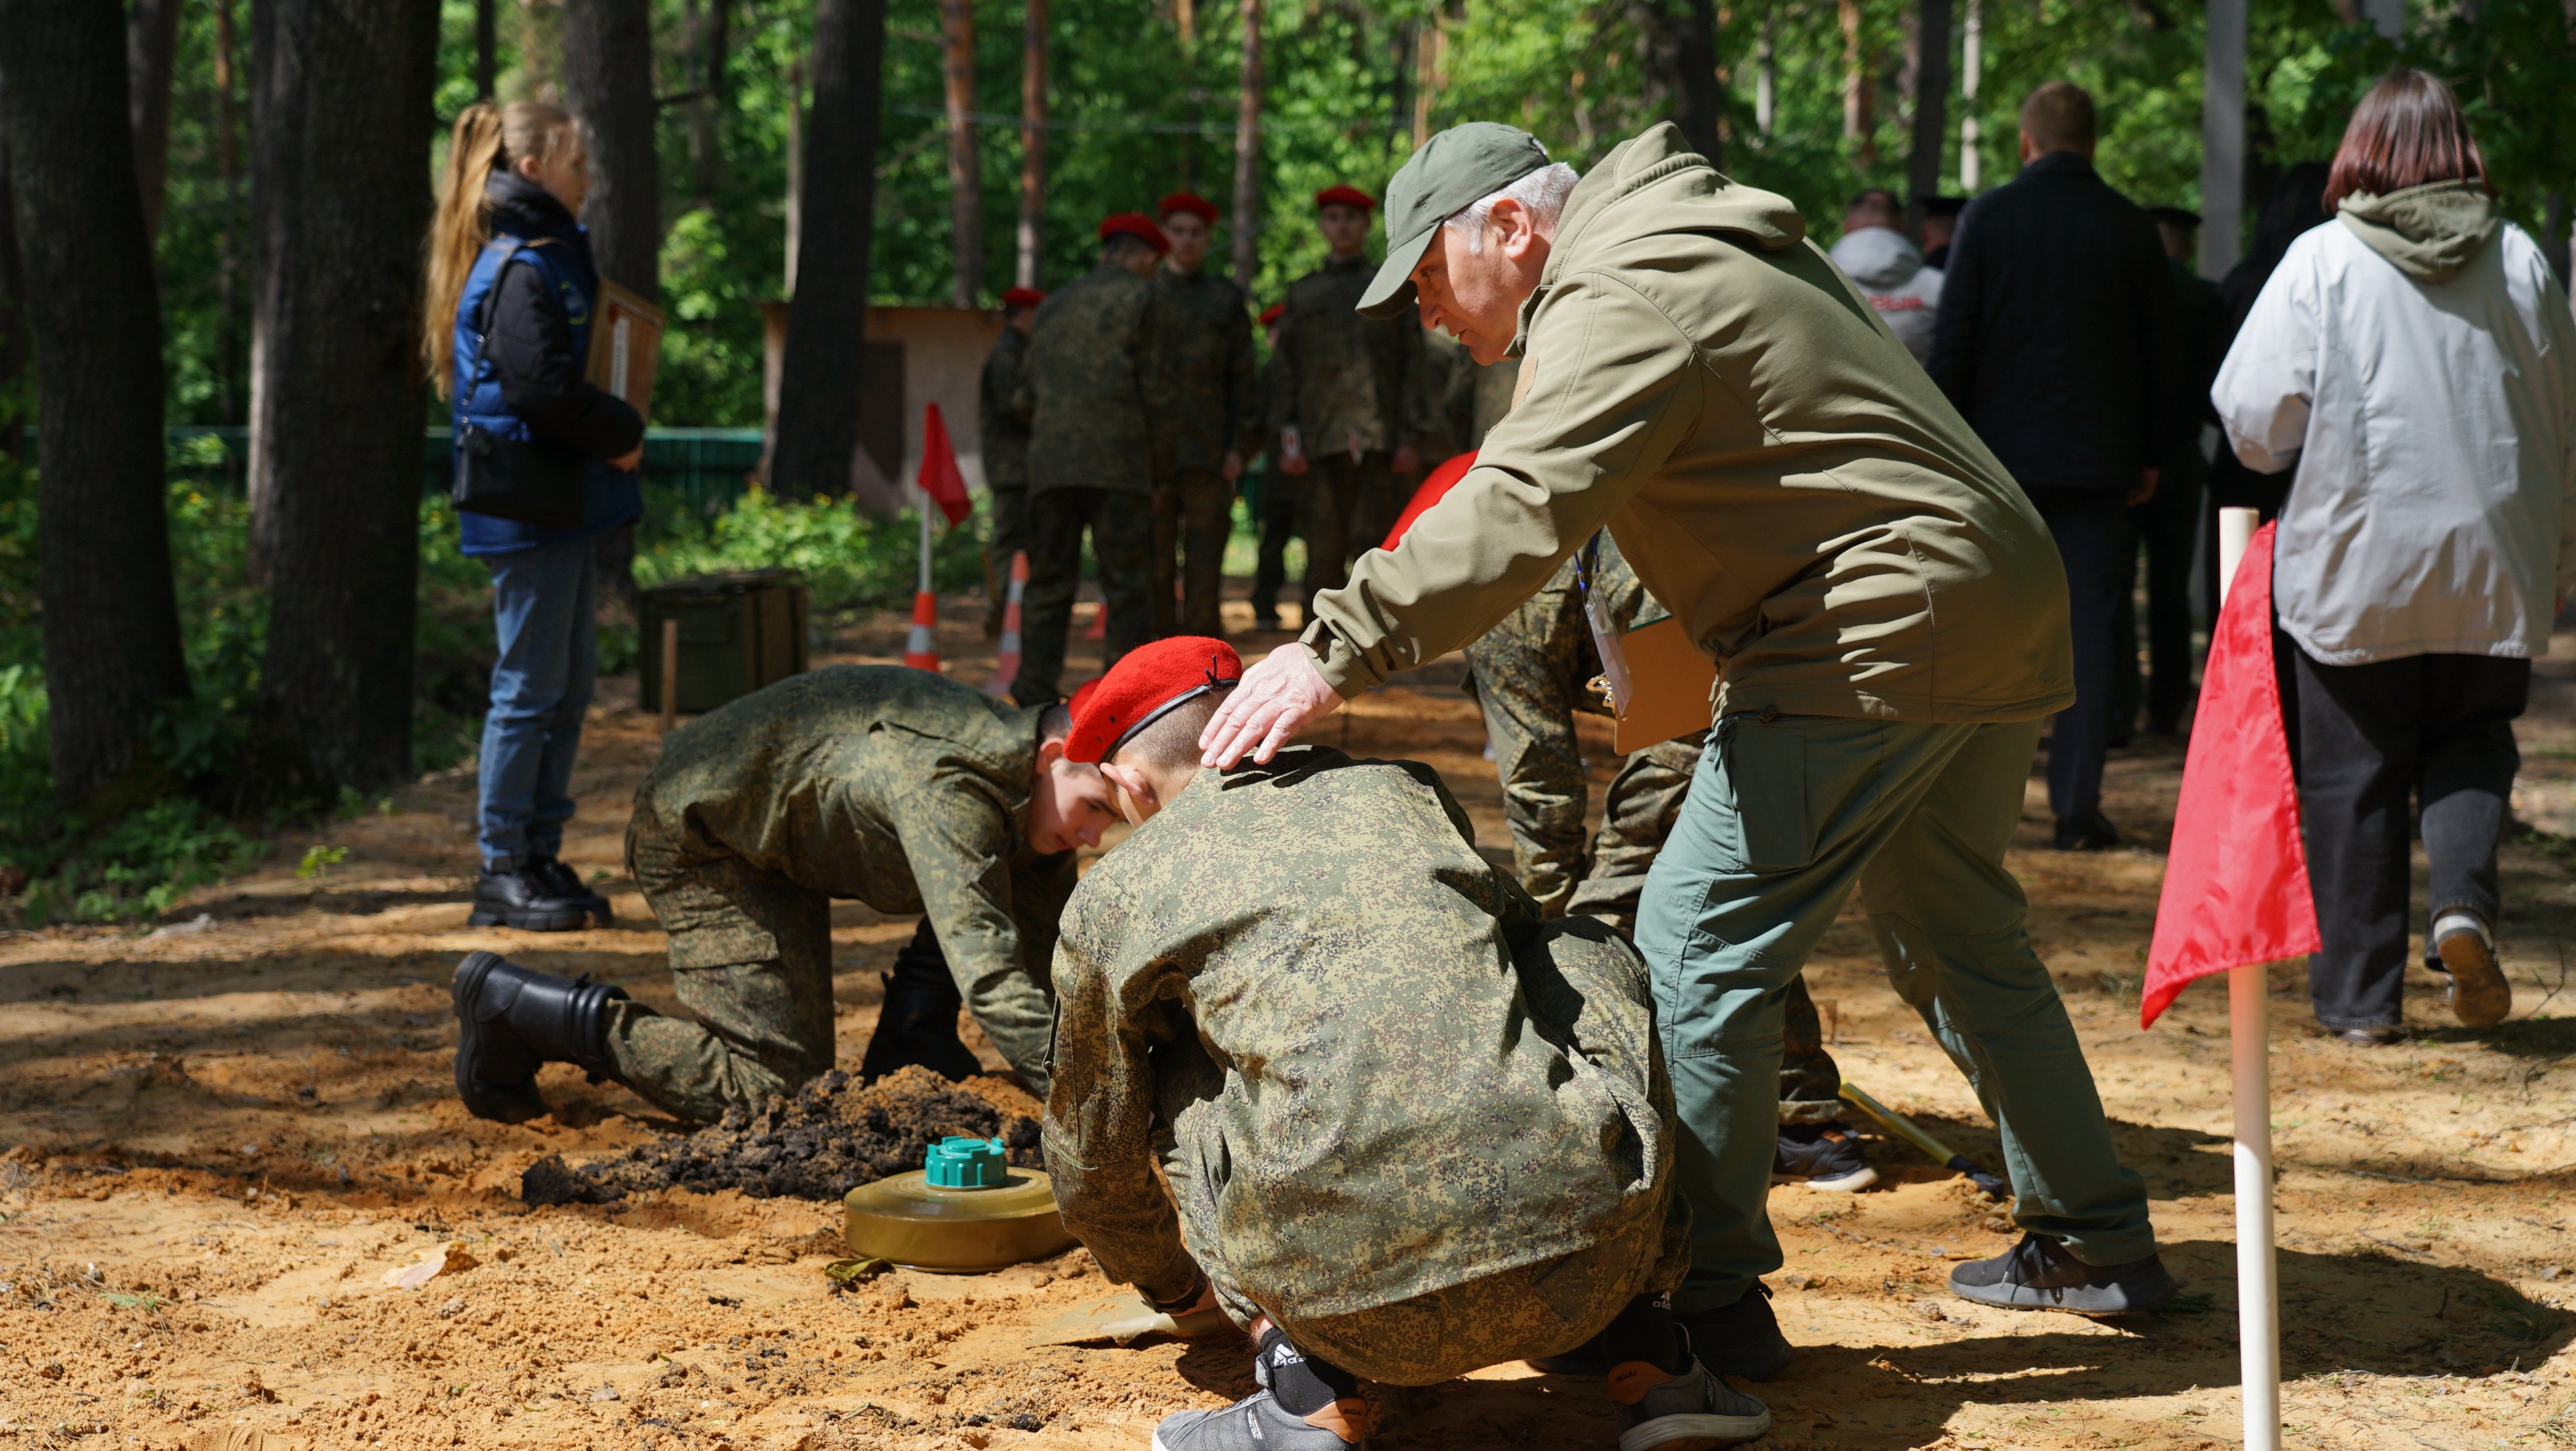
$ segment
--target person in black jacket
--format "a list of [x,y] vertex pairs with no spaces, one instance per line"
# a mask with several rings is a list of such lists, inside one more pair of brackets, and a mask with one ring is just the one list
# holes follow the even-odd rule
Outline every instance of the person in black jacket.
[[552,105],[469,106],[456,123],[431,236],[424,353],[432,379],[451,399],[459,439],[471,428],[520,443],[555,446],[587,458],[581,521],[575,528],[555,529],[461,511],[462,552],[483,559],[494,580],[498,651],[479,764],[478,836],[483,866],[468,924],[554,932],[609,919],[608,904],[558,857],[565,826],[575,811],[569,785],[596,666],[594,539],[642,514],[637,474],[645,425],[633,407],[584,380],[584,367],[599,282],[578,213],[587,191],[586,151],[575,119]]
[[2115,614],[2129,583],[2129,507],[2150,499],[2183,416],[2176,404],[2178,349],[2169,267],[2152,220],[2103,181],[2091,164],[2097,129],[2092,99],[2071,83],[2052,82],[2034,91],[2021,108],[2021,175],[1967,207],[1952,246],[1928,370],[2048,520],[2069,585],[2077,700],[2052,726],[2048,776],[2058,849],[2091,850],[2117,845],[2118,836],[2098,805],[2112,706]]

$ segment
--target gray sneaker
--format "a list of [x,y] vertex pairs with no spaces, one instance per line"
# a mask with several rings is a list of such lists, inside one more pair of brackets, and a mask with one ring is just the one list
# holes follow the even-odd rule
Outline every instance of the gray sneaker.
[[2088,1316],[2120,1315],[2153,1310],[2174,1298],[2179,1286],[2155,1254],[2119,1266],[2092,1266],[2077,1259],[2054,1238],[2027,1232],[2022,1240],[2004,1254],[1956,1266],[1949,1279],[1952,1292],[1970,1301],[2000,1308],[2060,1310]]
[[[1299,1417],[1278,1404],[1270,1390],[1264,1389],[1231,1406],[1216,1410],[1181,1411],[1168,1416],[1158,1425],[1152,1440],[1153,1451],[1344,1451],[1364,1444],[1370,1420],[1367,1401],[1346,1397],[1309,1416]],[[1662,1442],[1639,1442],[1640,1446],[1667,1444]]]
[[1697,1451],[1757,1439],[1769,1430],[1773,1421],[1767,1407],[1755,1398],[1732,1390],[1695,1358],[1686,1371],[1676,1376],[1644,1361],[1629,1361],[1611,1369],[1608,1387],[1618,1410],[1620,1451]]

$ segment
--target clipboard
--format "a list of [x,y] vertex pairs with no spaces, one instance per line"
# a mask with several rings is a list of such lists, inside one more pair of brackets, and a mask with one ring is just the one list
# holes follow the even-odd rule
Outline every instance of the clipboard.
[[600,285],[584,377],[595,386],[626,401],[641,417],[650,418],[650,402],[665,325],[665,313],[630,290],[603,278]]
[[1645,604],[1657,617],[1644,624],[1620,630],[1607,596],[1591,587],[1598,546],[1598,535],[1583,548],[1578,576],[1583,609],[1603,671],[1590,686],[1607,701],[1614,723],[1614,749],[1623,756],[1691,733],[1707,731],[1712,719],[1716,663],[1693,642],[1679,620],[1649,598]]

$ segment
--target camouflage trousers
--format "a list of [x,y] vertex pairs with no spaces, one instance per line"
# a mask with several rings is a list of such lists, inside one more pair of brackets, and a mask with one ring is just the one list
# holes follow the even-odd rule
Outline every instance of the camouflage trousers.
[[[1699,737],[1666,742],[1628,755],[1609,787],[1602,824],[1586,857],[1584,833],[1588,793],[1573,720],[1585,683],[1601,671],[1570,566],[1466,651],[1495,754],[1518,876],[1547,916],[1579,913],[1599,917],[1633,937],[1646,875],[1672,830],[1704,750]],[[1779,1120],[1784,1124],[1829,1123],[1843,1116],[1839,1073],[1801,974],[1788,985]]]
[[1029,494],[1025,487],[996,487],[989,492],[991,525],[989,552],[999,581],[1007,587],[1013,554],[1033,548],[1028,526],[1029,512]]
[[1153,625],[1152,511],[1148,497],[1124,491],[1077,487],[1058,487],[1031,493],[1029,526],[1033,540],[1030,582],[1024,596],[1023,663],[1011,695],[1024,706],[1062,697],[1061,678],[1074,600],[1078,591],[1084,534],[1088,530],[1107,612],[1103,670],[1149,638]]
[[[1689,1210],[1678,1194],[1668,1195],[1661,1216],[1648,1211],[1587,1248],[1464,1281],[1399,1301],[1341,1314],[1303,1315],[1293,1306],[1260,1306],[1245,1298],[1228,1272],[1220,1205],[1205,1165],[1227,1163],[1222,1139],[1203,1148],[1197,1115],[1175,1104],[1210,1098],[1224,1090],[1224,1077],[1193,1039],[1157,1065],[1167,1125],[1157,1130],[1157,1147],[1175,1203],[1184,1243],[1209,1278],[1221,1305],[1239,1326],[1267,1314],[1301,1352],[1383,1385],[1429,1385],[1492,1365],[1571,1351],[1598,1334],[1639,1295],[1659,1295],[1677,1286],[1688,1264]],[[1560,972],[1548,1002],[1532,1001],[1533,1016],[1566,1023],[1580,1014],[1580,1001],[1605,992],[1643,1003],[1650,992],[1642,971],[1613,977],[1589,968],[1581,955],[1567,953],[1553,959]],[[1659,1066],[1652,1076],[1651,1099],[1670,1134],[1669,1089]],[[1424,1243],[1438,1243],[1437,1228],[1425,1226]]]
[[628,829],[626,864],[669,939],[668,955],[677,997],[694,1019],[667,1016],[628,1000],[609,1004],[606,1046],[616,1079],[684,1122],[712,1122],[733,1106],[755,1108],[770,1095],[790,1092],[833,1066],[834,1044],[829,898],[731,858],[689,863],[640,801]]
[[1345,452],[1310,458],[1309,472],[1298,481],[1303,487],[1298,532],[1308,547],[1303,593],[1308,602],[1319,591],[1340,587],[1347,579],[1348,565],[1362,553],[1380,544],[1409,497],[1403,486],[1391,473],[1389,453],[1369,450],[1355,460]]
[[[647,810],[638,810],[629,823],[627,865],[667,935],[675,992],[691,1018],[670,1017],[627,999],[610,1002],[605,1042],[614,1077],[671,1115],[691,1123],[714,1122],[733,1106],[755,1109],[770,1095],[790,1093],[833,1066],[836,1048],[828,897],[730,859],[687,863]],[[887,976],[887,1001],[861,1070],[864,1081],[914,1062],[928,1065],[954,1080],[980,1070],[957,1035],[960,996],[926,918]]]
[[1232,528],[1233,487],[1215,470],[1184,468],[1154,494],[1153,595],[1154,633],[1159,637],[1182,634],[1222,637],[1220,605],[1224,551]]

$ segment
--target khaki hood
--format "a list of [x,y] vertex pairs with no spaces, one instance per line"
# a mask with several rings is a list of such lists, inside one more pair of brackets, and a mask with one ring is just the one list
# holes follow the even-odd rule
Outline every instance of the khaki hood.
[[1665,122],[1611,150],[1574,188],[1558,223],[1539,285],[1520,311],[1521,335],[1526,337],[1532,312],[1563,273],[1570,258],[1580,258],[1625,240],[1661,233],[1691,232],[1726,235],[1761,251],[1775,252],[1799,245],[1807,236],[1803,220],[1786,197],[1733,182],[1687,145],[1677,125]]
[[2348,193],[2339,204],[2339,220],[2409,277],[2432,283],[2446,282],[2478,255],[2502,224],[2481,181],[2455,180],[2427,184],[2380,196],[2365,192]]

